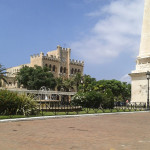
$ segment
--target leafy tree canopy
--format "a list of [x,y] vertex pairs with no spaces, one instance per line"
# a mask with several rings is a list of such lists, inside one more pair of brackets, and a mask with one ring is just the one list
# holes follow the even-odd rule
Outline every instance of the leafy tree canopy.
[[95,90],[100,91],[104,91],[108,89],[110,89],[114,96],[114,99],[117,101],[127,101],[125,100],[130,99],[131,95],[131,84],[129,84],[125,82],[118,81],[113,79],[114,80],[103,80],[97,81],[95,88]]
[[38,90],[43,86],[47,87],[48,88],[54,89],[56,85],[56,82],[52,73],[47,70],[49,69],[45,67],[43,68],[39,66],[35,66],[34,68],[32,67],[25,66],[21,68],[19,74],[18,72],[17,78],[19,85],[23,85],[23,87],[31,90],[32,89]]
[[106,93],[106,91],[111,91],[112,95],[113,95],[114,101],[124,101],[124,103],[127,99],[130,100],[131,94],[131,84],[125,83],[127,82],[123,82],[116,80],[102,80],[96,81],[96,79],[95,78],[91,78],[91,76],[87,75],[85,75],[81,78],[83,78],[83,83],[80,83],[79,86],[79,91],[86,92],[91,91],[95,91],[103,93]]

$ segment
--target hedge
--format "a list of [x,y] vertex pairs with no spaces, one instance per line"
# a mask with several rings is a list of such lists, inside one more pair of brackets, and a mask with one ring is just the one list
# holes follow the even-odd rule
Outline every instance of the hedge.
[[0,114],[3,115],[27,115],[25,116],[35,114],[37,113],[36,104],[34,100],[30,95],[28,96],[24,94],[20,94],[6,90],[0,90]]

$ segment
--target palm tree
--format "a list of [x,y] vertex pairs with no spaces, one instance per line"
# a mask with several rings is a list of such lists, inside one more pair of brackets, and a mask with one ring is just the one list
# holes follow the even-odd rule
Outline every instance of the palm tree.
[[74,83],[76,87],[77,93],[78,91],[80,83],[81,85],[82,78],[81,73],[77,73],[73,79],[74,81]]
[[0,64],[0,84],[1,86],[1,81],[5,81],[3,82],[7,83],[6,76],[6,72],[7,74],[6,70],[7,69]]
[[60,76],[59,78],[56,78],[56,87],[59,92],[62,87],[63,85],[63,80]]
[[72,91],[70,90],[73,89],[74,81],[71,79],[65,79],[63,82],[64,88],[66,92]]

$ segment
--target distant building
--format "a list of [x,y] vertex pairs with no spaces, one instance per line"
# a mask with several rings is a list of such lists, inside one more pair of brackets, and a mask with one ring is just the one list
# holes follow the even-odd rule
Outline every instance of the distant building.
[[17,73],[23,66],[35,67],[33,66],[37,65],[43,67],[45,66],[49,68],[49,70],[53,73],[54,77],[56,77],[69,78],[73,76],[78,72],[82,74],[83,74],[84,64],[84,62],[83,61],[79,61],[72,59],[71,61],[70,57],[71,53],[71,49],[69,48],[62,48],[62,47],[58,45],[56,50],[48,52],[47,53],[45,56],[44,53],[40,52],[42,53],[35,55],[31,55],[30,60],[30,64],[25,64],[7,69],[7,79],[8,83],[7,84],[3,82],[2,85],[3,87],[10,88],[18,88],[17,82],[15,81],[15,77]]

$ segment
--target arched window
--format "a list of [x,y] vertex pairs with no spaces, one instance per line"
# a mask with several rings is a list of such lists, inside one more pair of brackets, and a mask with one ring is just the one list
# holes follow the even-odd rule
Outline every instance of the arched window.
[[53,71],[55,72],[55,64],[53,67]]
[[63,67],[60,67],[60,73],[63,73]]
[[74,74],[74,69],[72,67],[71,72],[71,74]]
[[51,71],[51,63],[49,66],[49,70]]
[[48,67],[47,63],[46,65],[45,63],[45,67]]
[[66,67],[64,67],[64,73],[66,73]]
[[77,69],[75,69],[75,74],[77,71]]
[[79,72],[81,72],[79,68],[78,71]]

